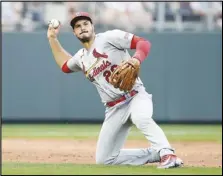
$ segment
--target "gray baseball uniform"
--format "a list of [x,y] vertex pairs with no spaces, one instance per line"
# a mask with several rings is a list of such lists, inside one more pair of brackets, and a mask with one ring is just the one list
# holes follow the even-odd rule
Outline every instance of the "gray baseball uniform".
[[[152,95],[147,93],[140,78],[137,79],[133,89],[137,91],[138,93],[132,97],[128,94],[113,87],[109,82],[109,77],[116,67],[123,61],[131,58],[127,50],[130,49],[131,42],[133,34],[116,29],[97,34],[94,42],[88,51],[84,48],[79,50],[67,63],[68,68],[74,72],[83,71],[86,76],[96,87],[101,98],[102,103],[106,106],[105,117],[98,139],[96,153],[96,163],[101,164],[119,164],[142,165],[147,163],[158,162],[164,154],[171,154],[174,152],[161,128],[152,120],[153,110]],[[150,147],[143,149],[122,149],[130,129],[133,124],[143,133],[147,140],[151,143]],[[127,99],[111,107],[105,105],[107,102],[111,102],[119,98],[124,95]]]

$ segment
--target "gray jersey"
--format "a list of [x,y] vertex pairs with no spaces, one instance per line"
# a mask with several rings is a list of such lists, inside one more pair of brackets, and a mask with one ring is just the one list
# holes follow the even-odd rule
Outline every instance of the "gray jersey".
[[[109,82],[109,78],[115,69],[122,61],[130,59],[131,57],[126,49],[130,49],[131,42],[133,34],[123,31],[115,29],[117,30],[112,30],[102,33],[97,34],[94,42],[89,50],[87,50],[84,48],[80,49],[69,61],[68,59],[67,65],[69,69],[75,72],[79,71],[83,71],[85,75],[96,87],[98,91],[101,98],[102,103],[113,101],[125,93],[125,92],[113,87]],[[143,86],[143,82],[138,77],[133,88],[136,90]]]

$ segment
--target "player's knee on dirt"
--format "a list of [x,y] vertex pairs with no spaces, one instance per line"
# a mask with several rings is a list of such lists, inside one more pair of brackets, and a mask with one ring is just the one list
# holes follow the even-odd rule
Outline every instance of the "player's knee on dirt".
[[107,165],[108,165],[112,164],[115,159],[115,157],[110,157],[96,156],[96,164]]
[[96,164],[107,165],[112,165],[117,157],[119,156],[117,155],[118,156],[113,156],[107,153],[100,152],[96,152]]
[[104,164],[105,158],[97,156],[96,157],[96,164]]

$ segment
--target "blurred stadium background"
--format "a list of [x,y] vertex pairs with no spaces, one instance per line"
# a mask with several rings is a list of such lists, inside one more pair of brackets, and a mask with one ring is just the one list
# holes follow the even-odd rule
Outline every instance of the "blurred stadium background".
[[177,122],[222,123],[222,117],[222,48],[222,2],[2,2],[2,75],[2,110],[3,122],[25,122],[29,121],[58,122],[78,121],[85,122],[98,122],[103,120],[104,108],[95,89],[85,78],[81,73],[66,75],[61,72],[56,65],[49,48],[46,33],[48,21],[53,18],[59,19],[63,25],[59,38],[64,48],[73,54],[82,46],[73,35],[69,22],[73,14],[78,11],[87,11],[93,16],[96,32],[117,28],[135,33],[148,39],[153,43],[151,54],[142,66],[141,77],[148,91],[153,94],[154,108],[154,117],[156,121],[173,123]]
[[46,29],[48,21],[53,18],[58,18],[64,25],[63,31],[70,31],[69,22],[70,18],[76,11],[87,11],[93,15],[96,28],[101,28],[105,30],[112,28],[121,28],[125,30],[136,31],[140,30],[148,32],[169,30],[174,31],[184,31],[188,30],[197,31],[202,31],[206,30],[210,31],[222,29],[222,2],[188,2],[190,1],[182,2],[64,2],[60,1],[56,2],[2,2],[2,23],[3,31],[24,31],[28,32],[33,31],[41,31]]

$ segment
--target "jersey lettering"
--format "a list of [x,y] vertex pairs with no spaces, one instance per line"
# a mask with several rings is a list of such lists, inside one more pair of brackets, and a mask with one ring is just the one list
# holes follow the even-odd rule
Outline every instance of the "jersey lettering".
[[100,72],[104,71],[107,67],[111,65],[112,64],[108,61],[105,62],[103,59],[103,63],[98,67],[95,67],[93,70],[93,77],[97,76]]

